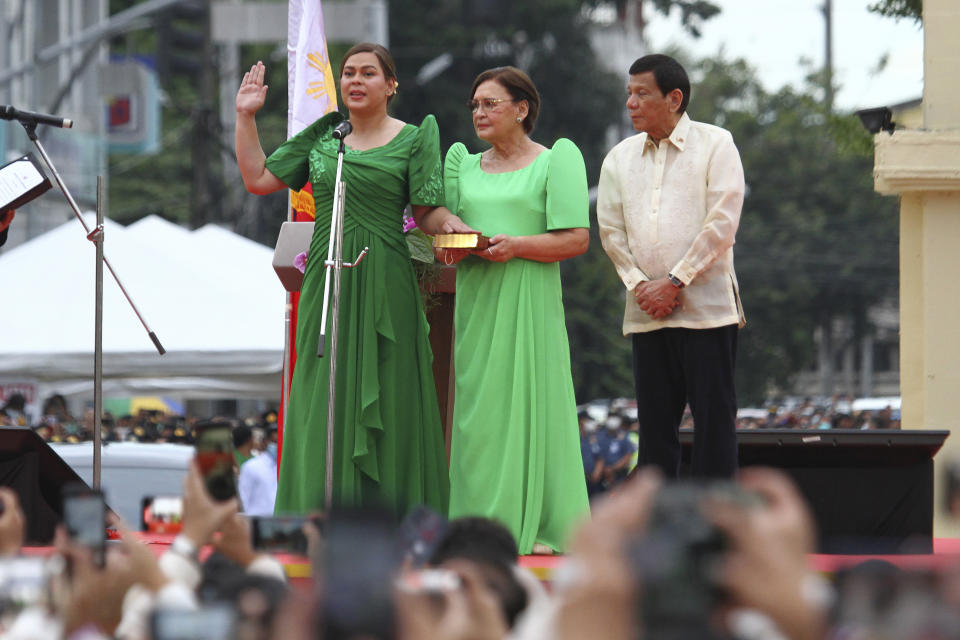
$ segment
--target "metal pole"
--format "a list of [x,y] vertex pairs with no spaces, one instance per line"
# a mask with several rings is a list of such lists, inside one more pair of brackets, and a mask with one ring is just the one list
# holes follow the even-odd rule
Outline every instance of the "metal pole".
[[97,226],[93,233],[93,240],[96,246],[95,295],[94,381],[93,488],[100,489],[101,485],[102,377],[103,286],[104,238],[104,185],[103,176],[97,176],[97,206],[96,210]]
[[[34,143],[45,163],[52,173],[56,182],[65,196],[75,215],[87,233],[87,237],[92,240],[91,234],[93,233],[87,225],[83,218],[78,205],[67,188],[39,140],[36,134],[36,122],[31,123],[22,123],[27,132],[28,136]],[[109,270],[112,276],[160,355],[167,353],[156,335],[150,328],[120,280],[106,256],[103,256],[102,262]]]
[[[342,245],[339,252],[336,250],[337,226],[340,219],[340,211],[344,194],[343,183],[341,178],[343,158],[345,146],[341,138],[335,182],[333,207],[331,213],[331,220],[330,235],[328,243],[328,255],[325,263],[326,267],[339,269],[342,265]],[[317,350],[317,357],[324,357],[326,337],[326,322],[329,308],[328,303],[331,280],[329,270],[325,281],[320,333]],[[335,266],[338,260],[340,265]]]
[[325,263],[327,270],[325,282],[320,334],[317,355],[322,358],[325,352],[326,332],[326,323],[331,280],[333,288],[330,340],[326,457],[325,478],[325,507],[328,513],[333,505],[333,467],[334,461],[333,450],[335,442],[334,432],[335,420],[335,402],[339,301],[342,267],[342,249],[345,185],[342,180],[342,169],[345,145],[341,137],[339,146],[333,205],[331,215],[330,238],[328,244],[328,257]]
[[[333,205],[331,215],[330,238],[328,245],[328,257],[324,264],[327,269],[324,291],[321,325],[317,356],[324,357],[326,338],[326,321],[329,309],[331,313],[330,323],[331,327],[330,336],[326,465],[325,484],[325,506],[328,512],[333,507],[333,454],[334,440],[336,375],[340,295],[342,269],[357,266],[367,253],[370,247],[365,247],[352,263],[344,263],[342,257],[345,196],[346,185],[342,180],[342,168],[345,145],[341,137],[339,148]],[[330,295],[331,280],[333,285],[332,299]]]
[[335,414],[336,371],[338,346],[339,302],[341,288],[343,225],[345,184],[338,180],[335,192],[339,191],[339,197],[335,196],[335,206],[336,229],[330,231],[336,234],[333,264],[329,267],[327,283],[332,278],[333,282],[332,307],[334,311],[331,318],[328,399],[326,465],[325,490],[325,504],[328,514],[332,507],[333,497],[333,458]]

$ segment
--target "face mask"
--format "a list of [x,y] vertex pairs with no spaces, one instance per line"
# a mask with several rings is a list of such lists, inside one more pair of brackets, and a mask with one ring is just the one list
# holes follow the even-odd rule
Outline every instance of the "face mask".
[[277,443],[273,442],[267,443],[266,451],[271,457],[276,458],[277,456]]

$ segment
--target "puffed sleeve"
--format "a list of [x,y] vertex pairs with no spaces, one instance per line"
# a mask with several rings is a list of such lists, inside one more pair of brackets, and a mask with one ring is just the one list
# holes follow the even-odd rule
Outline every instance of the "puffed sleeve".
[[345,116],[335,111],[324,116],[284,143],[266,159],[265,167],[291,189],[299,190],[305,185],[309,178],[309,153],[316,142],[323,134],[343,120]]
[[439,132],[435,117],[431,115],[427,115],[420,126],[412,146],[409,167],[409,193],[410,203],[414,205],[432,206],[444,206],[444,194],[443,173],[440,154]]
[[446,207],[452,212],[459,215],[459,202],[460,198],[459,187],[459,174],[461,165],[464,158],[469,154],[464,144],[460,142],[456,142],[450,148],[447,153],[444,164],[444,186],[446,194]]
[[552,147],[549,166],[547,171],[546,204],[547,230],[554,230],[574,228],[589,228],[589,199],[585,165],[581,152],[573,142],[565,138],[560,138]]

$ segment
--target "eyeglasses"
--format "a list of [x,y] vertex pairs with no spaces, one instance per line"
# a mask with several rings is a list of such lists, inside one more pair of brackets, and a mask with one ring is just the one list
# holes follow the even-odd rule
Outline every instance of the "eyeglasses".
[[476,113],[482,105],[485,112],[493,111],[500,103],[507,102],[516,102],[512,99],[500,98],[483,98],[479,100],[470,100],[467,104],[472,113]]

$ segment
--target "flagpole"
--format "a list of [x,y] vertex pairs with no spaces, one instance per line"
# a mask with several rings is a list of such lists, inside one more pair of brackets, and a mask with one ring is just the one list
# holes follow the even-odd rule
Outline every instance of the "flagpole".
[[[336,92],[328,57],[321,0],[288,0],[288,133],[289,139],[320,117],[336,109]],[[292,376],[296,366],[296,329],[298,298],[294,293],[288,292],[285,305],[282,410],[284,432],[288,421],[292,385]],[[288,221],[301,221],[315,217],[316,212],[304,206],[305,201],[313,202],[312,198],[298,197],[295,203],[292,196],[288,209]],[[280,458],[283,453],[281,440]]]

